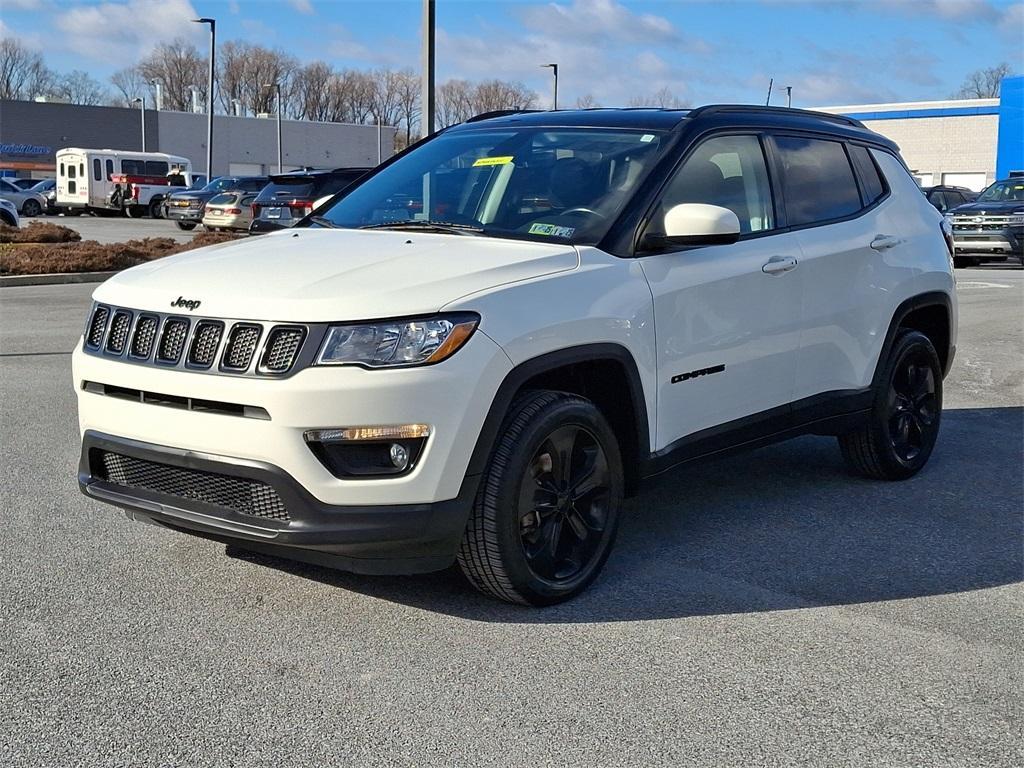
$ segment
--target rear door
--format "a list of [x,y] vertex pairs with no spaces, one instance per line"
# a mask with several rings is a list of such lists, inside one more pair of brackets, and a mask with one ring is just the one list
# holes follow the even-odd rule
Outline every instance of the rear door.
[[655,210],[650,227],[661,226],[666,211],[680,203],[703,203],[726,207],[736,213],[742,232],[739,242],[653,254],[639,259],[653,294],[658,364],[657,449],[694,433],[788,405],[792,397],[796,355],[799,348],[802,281],[799,246],[796,235],[782,231],[775,206],[761,137],[754,133],[707,138],[693,150],[669,182]]
[[861,390],[870,385],[879,348],[895,308],[893,298],[901,294],[900,284],[913,282],[914,274],[895,202],[867,147],[825,137],[793,134],[773,136],[773,148],[783,185],[787,219],[799,241],[805,285],[802,300],[802,336],[797,360],[794,399],[799,405],[814,406],[806,399]]

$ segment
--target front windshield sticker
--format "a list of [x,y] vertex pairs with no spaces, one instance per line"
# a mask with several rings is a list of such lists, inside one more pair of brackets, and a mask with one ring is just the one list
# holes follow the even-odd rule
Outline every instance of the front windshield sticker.
[[644,143],[648,143],[654,140],[655,135],[651,134],[644,134],[639,140]]
[[540,223],[533,223],[528,230],[529,234],[537,234],[558,237],[568,238],[572,236],[575,231],[575,227],[567,227],[550,224]]
[[493,157],[483,157],[479,158],[473,163],[473,167],[501,165],[512,163],[515,157],[511,156],[495,156]]

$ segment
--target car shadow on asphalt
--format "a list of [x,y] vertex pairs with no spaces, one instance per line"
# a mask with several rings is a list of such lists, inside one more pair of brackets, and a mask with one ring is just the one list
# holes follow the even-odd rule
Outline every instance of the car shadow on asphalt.
[[246,555],[257,563],[366,596],[478,621],[520,623],[578,623],[656,619],[768,611],[894,600],[956,593],[1018,582],[1024,578],[1022,558],[1024,494],[1024,407],[946,410],[937,449],[925,470],[907,482],[891,483],[857,479],[845,470],[834,438],[806,437],[747,453],[681,468],[654,482],[626,504],[616,546],[601,576],[586,592],[566,604],[540,609],[504,604],[476,593],[454,568],[435,574],[399,577],[360,576],[261,555]]

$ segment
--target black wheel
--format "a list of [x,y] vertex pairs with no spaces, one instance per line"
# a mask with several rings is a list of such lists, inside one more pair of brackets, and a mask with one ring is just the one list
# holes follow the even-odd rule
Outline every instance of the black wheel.
[[584,590],[598,574],[608,556],[615,537],[623,496],[623,472],[619,448],[612,429],[594,404],[578,396],[548,391],[528,392],[514,402],[503,424],[500,437],[484,475],[457,558],[464,574],[481,592],[507,601],[532,605],[549,605],[569,599]]
[[0,210],[0,222],[8,226],[13,227],[17,226],[15,221],[11,215],[6,211]]
[[125,214],[130,218],[142,218],[145,214],[147,209],[145,206],[137,205],[129,205],[124,208]]
[[157,199],[151,201],[148,208],[148,212],[151,219],[159,219],[163,218],[163,199]]
[[193,230],[196,226],[196,222],[182,221],[175,221],[177,227],[182,230],[189,231]]
[[42,211],[42,207],[39,202],[31,198],[27,198],[23,204],[22,209],[22,214],[27,217],[35,217],[41,215]]
[[967,267],[972,265],[972,260],[965,257],[958,256],[954,256],[954,268],[958,269]]
[[847,465],[855,472],[875,479],[898,480],[912,477],[927,463],[935,444],[940,427],[942,406],[942,369],[936,352],[929,338],[917,331],[905,330],[896,339],[875,394],[871,412],[866,424],[857,430],[839,437],[840,446]]

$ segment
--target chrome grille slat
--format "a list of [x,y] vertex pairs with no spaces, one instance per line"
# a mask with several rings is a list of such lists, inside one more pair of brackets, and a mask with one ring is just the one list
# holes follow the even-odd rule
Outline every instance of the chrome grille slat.
[[141,359],[147,359],[152,352],[160,319],[153,315],[140,315],[132,339],[129,352],[130,357]]
[[227,369],[243,371],[248,369],[256,351],[262,332],[261,326],[249,324],[237,324],[232,328],[221,365]]
[[101,345],[106,327],[107,320],[109,316],[109,309],[104,306],[97,306],[92,315],[86,340],[86,345],[97,348]]
[[121,355],[125,350],[132,321],[132,313],[124,310],[117,310],[114,314],[112,318],[105,348],[108,353],[115,355]]
[[196,325],[189,350],[188,363],[196,367],[209,368],[215,362],[224,327],[220,321],[200,320]]
[[287,371],[292,365],[305,336],[305,329],[297,326],[276,326],[269,333],[260,368],[267,371],[276,373]]
[[158,362],[175,364],[180,361],[186,343],[190,322],[182,318],[170,318],[165,321],[158,348],[156,358]]

